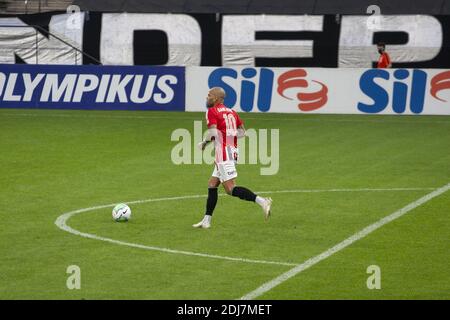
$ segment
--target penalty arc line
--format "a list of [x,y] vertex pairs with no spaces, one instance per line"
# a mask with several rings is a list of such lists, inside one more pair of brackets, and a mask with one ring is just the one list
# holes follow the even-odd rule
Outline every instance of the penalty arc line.
[[430,193],[411,203],[389,215],[372,224],[339,243],[333,247],[295,267],[275,278],[263,284],[255,290],[248,293],[240,298],[240,300],[252,300],[262,295],[277,286],[307,269],[324,260],[347,247],[388,223],[399,218],[409,212],[436,197],[444,193],[450,189],[450,182],[448,184]]
[[[67,225],[67,221],[76,214],[115,206],[117,204],[109,204],[107,205],[103,205],[87,208],[77,210],[65,213],[61,215],[56,219],[55,224],[60,229],[70,233],[76,235],[86,238],[103,241],[119,245],[126,246],[148,250],[158,251],[168,253],[202,257],[247,263],[266,264],[289,266],[295,266],[297,263],[293,263],[274,261],[270,261],[250,259],[237,257],[232,257],[215,255],[203,253],[186,251],[160,247],[149,246],[117,240],[79,231],[74,229]],[[204,195],[192,195],[188,196],[183,196],[166,198],[150,199],[125,202],[128,204],[137,204],[151,202],[177,200],[201,198],[207,197]]]
[[[114,207],[117,203],[109,204],[90,207],[64,213],[57,218],[55,222],[55,225],[62,230],[70,233],[76,235],[86,238],[103,241],[119,245],[143,249],[163,252],[175,254],[179,254],[232,261],[250,263],[280,265],[293,267],[297,265],[297,263],[287,262],[271,261],[248,259],[245,258],[214,255],[203,253],[184,251],[161,247],[149,246],[112,239],[79,231],[74,229],[67,225],[67,221],[73,216],[80,213],[102,209],[110,207]],[[299,193],[344,192],[368,192],[391,191],[406,191],[435,190],[435,188],[362,188],[358,189],[305,189],[289,190],[265,191],[257,192],[258,194],[285,193],[289,193],[294,192]],[[188,195],[185,196],[158,198],[130,201],[125,201],[128,205],[162,201],[169,201],[200,198],[205,198],[207,195]],[[227,194],[219,194],[219,196],[224,196]]]

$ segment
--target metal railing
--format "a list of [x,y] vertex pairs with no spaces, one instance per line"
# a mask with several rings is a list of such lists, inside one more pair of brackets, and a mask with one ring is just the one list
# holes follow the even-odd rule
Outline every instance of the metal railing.
[[[51,32],[38,25],[28,25],[24,26],[14,25],[0,25],[0,29],[3,28],[33,28],[35,32],[34,48],[35,50],[35,63],[39,65],[39,50],[61,50],[61,48],[51,48],[47,47],[43,48],[39,48],[39,32],[47,36],[51,36],[72,49],[74,52],[75,65],[78,65],[78,55],[81,55],[82,58],[86,56],[97,64],[102,65],[102,64],[98,59],[78,48],[74,45]],[[0,37],[0,50],[4,49],[17,50],[26,50],[31,48],[29,47],[26,48],[22,47],[8,47],[2,46],[1,39]],[[83,59],[81,59],[81,64],[83,64]]]

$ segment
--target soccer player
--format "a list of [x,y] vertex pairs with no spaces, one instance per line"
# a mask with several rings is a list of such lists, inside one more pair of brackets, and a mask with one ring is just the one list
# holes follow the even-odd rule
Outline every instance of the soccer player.
[[381,42],[377,44],[377,48],[380,55],[377,66],[377,68],[390,68],[392,67],[391,60],[387,52],[386,51],[386,47],[384,43]]
[[203,220],[192,226],[198,228],[210,228],[211,224],[211,218],[217,202],[218,196],[218,186],[222,184],[227,194],[248,201],[255,202],[262,207],[266,221],[271,213],[271,209],[272,199],[258,196],[248,189],[241,186],[236,186],[236,176],[237,178],[236,164],[238,155],[237,138],[245,136],[245,129],[242,121],[235,111],[226,107],[223,103],[225,98],[225,91],[219,87],[214,87],[208,92],[207,101],[207,111],[206,116],[208,131],[206,139],[198,144],[199,149],[204,150],[207,144],[214,140],[215,150],[215,167],[208,183],[208,195],[206,203],[206,211]]

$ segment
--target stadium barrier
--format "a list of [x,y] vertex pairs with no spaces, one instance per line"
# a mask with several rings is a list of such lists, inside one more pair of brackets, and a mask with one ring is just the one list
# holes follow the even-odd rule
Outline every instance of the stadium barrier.
[[228,107],[244,112],[351,114],[397,114],[450,115],[450,69],[365,69],[333,68],[256,68],[252,67],[240,68],[213,67],[123,66],[88,66],[0,64],[0,108],[52,108],[63,109],[204,111],[208,89],[217,86],[223,87],[227,93],[225,103]]
[[[230,14],[119,13],[89,11],[70,14],[56,12],[36,15],[0,16],[0,63],[20,63],[63,64],[93,64],[116,65],[222,66],[234,67],[243,66],[272,67],[331,67],[370,68],[376,67],[378,56],[375,43],[385,42],[395,68],[450,68],[450,15],[379,15],[375,17],[368,15],[344,15],[328,14],[324,15]],[[86,55],[74,57],[74,48],[82,50]],[[56,40],[54,35],[66,40],[67,44]],[[56,47],[60,50],[47,50]]]

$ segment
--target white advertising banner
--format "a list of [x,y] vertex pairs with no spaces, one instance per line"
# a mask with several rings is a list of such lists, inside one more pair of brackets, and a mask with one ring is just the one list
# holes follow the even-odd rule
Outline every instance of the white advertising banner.
[[438,69],[399,69],[301,68],[209,67],[186,67],[186,111],[206,111],[206,96],[211,87],[222,87],[226,93],[225,105],[240,112],[256,112],[330,114],[405,114],[450,115],[450,70]]

